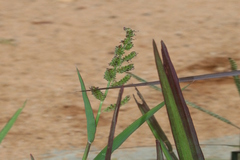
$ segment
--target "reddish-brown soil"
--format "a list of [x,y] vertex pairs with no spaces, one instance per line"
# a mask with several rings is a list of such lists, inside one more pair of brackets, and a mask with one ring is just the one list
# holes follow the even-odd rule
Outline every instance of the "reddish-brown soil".
[[[9,0],[0,2],[0,52],[1,56],[0,65],[0,122],[1,128],[27,98],[27,104],[15,125],[0,145],[0,159],[27,159],[31,153],[39,160],[40,155],[52,150],[69,149],[74,148],[83,149],[87,141],[86,134],[86,121],[83,102],[80,91],[80,86],[76,71],[78,67],[88,89],[91,85],[105,87],[107,82],[103,79],[103,74],[113,56],[114,47],[126,36],[123,27],[130,27],[138,31],[134,41],[134,50],[139,53],[134,60],[135,68],[134,73],[150,81],[158,78],[154,62],[152,47],[152,39],[158,41],[163,40],[166,44],[179,77],[226,71],[231,70],[227,57],[232,57],[240,65],[240,18],[240,1],[236,0],[225,1],[221,0],[205,1],[151,1],[85,1],[69,0],[37,1],[27,0],[19,1]],[[194,82],[184,93],[186,99],[227,118],[235,124],[240,125],[239,96],[232,77],[219,79]],[[190,110],[200,141],[215,137],[238,134],[239,130],[191,107]],[[147,146],[154,145],[154,139],[147,125],[143,124],[121,147]],[[116,132],[120,132],[141,115],[133,99],[121,109]],[[105,113],[101,115],[95,141],[92,145],[100,150],[106,143],[111,120],[112,113]],[[162,94],[148,87],[139,88],[151,108],[163,100]],[[155,115],[168,136],[172,136],[164,107]],[[116,101],[118,90],[109,91],[108,97],[104,103],[104,107]],[[96,114],[100,102],[94,99],[89,93],[90,101]],[[133,89],[125,89],[125,94],[137,94]],[[130,83],[137,83],[133,78]],[[2,41],[10,38],[12,41]]]

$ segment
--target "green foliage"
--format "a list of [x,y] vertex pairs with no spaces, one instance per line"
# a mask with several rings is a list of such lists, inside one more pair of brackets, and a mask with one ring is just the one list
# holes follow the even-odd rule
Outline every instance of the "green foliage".
[[[138,54],[134,51],[133,51],[130,53],[126,55],[125,56],[125,51],[132,49],[133,45],[132,41],[134,36],[135,36],[135,31],[129,28],[125,28],[124,26],[125,33],[126,31],[126,36],[124,40],[121,41],[121,44],[115,47],[115,52],[114,56],[109,64],[109,66],[112,68],[107,68],[104,75],[104,79],[108,81],[108,86],[106,87],[113,86],[120,86],[125,84],[130,80],[131,76],[129,75],[124,76],[122,79],[118,80],[116,80],[117,78],[116,79],[117,74],[122,74],[130,71],[134,69],[134,64],[130,64],[124,65],[123,66],[124,62],[128,62],[132,60]],[[98,87],[91,87],[90,89],[95,98],[103,102],[105,98],[107,95],[98,90]],[[112,105],[112,108],[114,108],[114,105]]]
[[[124,28],[125,32],[126,30],[126,35],[125,39],[121,41],[121,44],[115,47],[115,52],[114,56],[109,64],[109,66],[112,68],[107,68],[104,75],[104,79],[108,81],[108,83],[107,87],[112,86],[119,86],[123,85],[129,81],[131,77],[130,75],[126,75],[121,79],[117,81],[116,78],[117,74],[120,74],[125,73],[134,69],[134,64],[130,64],[123,66],[122,66],[124,62],[128,62],[133,59],[136,55],[136,53],[137,52],[133,51],[127,55],[125,55],[125,51],[130,50],[133,46],[132,42],[133,38],[134,35],[135,37],[135,31],[129,28]],[[98,91],[98,87],[91,87],[90,89],[95,98],[96,98],[101,101],[101,105],[107,95],[107,89],[104,95],[99,89]],[[115,106],[116,105],[111,105],[104,111],[110,111],[112,107],[113,109]],[[129,100],[127,101],[124,98],[122,105],[126,104]],[[98,120],[101,110],[100,108],[96,120]],[[130,97],[131,96],[127,96],[128,98],[129,99]]]
[[[95,139],[96,127],[96,123],[93,112],[92,108],[90,103],[86,92],[82,92],[82,96],[84,101],[85,111],[87,122],[87,133],[88,139],[87,143],[83,157],[83,159],[87,159],[88,154],[90,149],[91,144],[94,140]],[[77,68],[77,72],[81,87],[82,90],[85,90],[85,85],[83,80],[80,74],[78,69]]]
[[167,111],[169,120],[171,125],[172,132],[175,142],[179,157],[182,160],[203,160],[204,157],[199,144],[195,130],[188,108],[185,102],[180,88],[179,81],[174,68],[172,64],[166,47],[162,40],[162,43],[161,41],[162,49],[163,64],[160,56],[155,42],[153,39],[153,44],[155,60],[157,69],[158,70],[159,80],[161,79],[161,85],[163,93],[164,100],[166,104]]
[[[191,117],[186,103],[190,104],[190,105],[235,127],[240,128],[229,121],[216,114],[198,107],[194,104],[185,100],[182,94],[177,75],[169,57],[167,49],[164,43],[162,41],[162,54],[163,64],[159,54],[155,42],[153,42],[154,54],[159,77],[161,80],[162,89],[165,102],[163,102],[151,109],[149,108],[138,90],[136,89],[139,96],[143,103],[142,104],[138,103],[136,99],[135,100],[140,110],[143,115],[135,121],[113,139],[117,120],[117,116],[119,109],[119,107],[125,104],[130,100],[130,95],[121,100],[123,91],[123,86],[119,94],[117,104],[112,104],[102,111],[107,112],[114,110],[115,109],[109,136],[109,144],[93,159],[98,160],[111,158],[111,153],[121,146],[122,143],[146,121],[149,127],[157,141],[158,159],[163,159],[162,152],[167,160],[177,159],[177,157],[172,150],[172,147],[165,133],[161,128],[153,114],[157,112],[166,102],[167,111],[178,153],[178,157],[182,160],[187,160],[204,159],[197,137]],[[102,104],[106,97],[108,92],[109,86],[113,87],[125,85],[132,76],[142,81],[145,81],[137,76],[128,72],[135,68],[133,64],[124,64],[124,62],[130,62],[137,54],[134,50],[125,56],[125,52],[129,50],[134,46],[132,42],[133,38],[135,35],[135,31],[129,28],[123,28],[126,32],[126,38],[122,40],[120,45],[116,46],[114,56],[109,64],[110,67],[105,70],[104,79],[108,81],[107,87],[105,93],[101,92],[98,87],[91,87],[90,89],[95,98],[101,101],[95,121],[90,104],[87,97],[86,92],[83,96],[86,111],[88,127],[88,142],[85,149],[83,159],[87,159],[87,156],[94,138],[89,142],[89,135],[95,136],[95,132],[90,131],[90,125],[96,130],[97,125],[100,117]],[[83,81],[79,73],[78,73],[82,88],[82,90],[86,91]],[[229,59],[233,70],[238,68],[237,67],[233,60]],[[121,79],[117,81],[117,74],[128,73]],[[88,119],[97,123],[89,124]],[[160,91],[162,90],[159,87],[151,86]]]
[[[156,106],[149,111],[145,114],[143,115],[135,121],[130,125],[127,128],[114,138],[112,149],[112,153],[114,151],[121,146],[122,143],[133,133],[148,119],[155,113],[164,106],[164,104],[166,103],[162,102]],[[106,149],[107,151],[107,146],[93,159],[98,160],[103,160],[105,159]]]
[[0,132],[0,144],[4,138],[7,134],[13,125],[16,121],[18,117],[22,111],[25,106],[27,102],[28,101],[25,101],[22,107],[18,109],[8,122]]
[[[146,121],[155,138],[159,143],[161,145],[161,149],[162,149],[167,159],[176,160],[178,159],[173,151],[172,146],[166,135],[163,130],[160,126],[156,119],[154,115],[151,117],[147,120]],[[139,103],[136,99],[134,95],[133,94],[136,103],[138,106],[138,107],[142,114],[143,114],[147,113],[150,109],[143,97],[137,88],[135,88],[140,99],[141,99],[142,103]]]
[[[132,39],[133,41],[133,36],[135,36],[135,31],[129,28],[123,28],[126,32],[126,36],[124,40],[122,40],[120,45],[116,46],[115,49],[114,56],[109,64],[110,68],[107,68],[104,74],[104,79],[108,81],[107,87],[112,86],[120,86],[126,83],[131,77],[131,75],[126,75],[121,79],[118,82],[116,79],[117,74],[121,74],[130,71],[134,68],[134,64],[130,64],[122,66],[123,62],[128,62],[133,59],[136,55],[136,52],[134,51],[129,54],[124,56],[125,52],[126,51],[130,50],[133,46]],[[89,101],[86,92],[82,92],[84,101],[85,109],[87,120],[88,142],[85,148],[83,159],[87,159],[88,154],[90,150],[91,143],[92,143],[95,137],[96,128],[100,117],[102,105],[107,95],[108,91],[108,88],[104,93],[100,91],[98,87],[96,87],[92,86],[90,89],[93,95],[96,99],[100,100],[100,104],[99,106],[97,115],[95,120],[94,117],[93,112]],[[85,86],[80,74],[78,70],[77,70],[82,90],[85,90]],[[120,106],[124,105],[125,104],[129,101],[130,97],[131,96],[127,96],[120,102]],[[109,111],[114,109],[116,106],[116,104],[113,105],[109,105],[111,106],[104,110]]]
[[238,128],[236,129],[240,129],[240,127],[232,123],[232,122],[225,118],[215,113],[205,109],[193,103],[186,100],[185,100],[188,105],[192,106],[192,107],[197,109],[205,113],[218,119],[230,125],[233,125],[231,126]]
[[[96,129],[96,125],[94,116],[92,108],[86,92],[82,92],[82,94],[84,102],[85,110],[87,121],[87,130],[88,138],[88,142],[91,143],[94,141],[95,137]],[[78,76],[80,83],[82,91],[83,90],[85,90],[85,85],[83,80],[80,74],[78,68],[77,70]]]

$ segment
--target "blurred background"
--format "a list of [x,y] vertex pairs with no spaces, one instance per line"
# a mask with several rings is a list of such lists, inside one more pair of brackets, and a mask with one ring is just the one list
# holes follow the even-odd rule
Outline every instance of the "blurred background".
[[[87,88],[94,86],[104,87],[108,84],[103,78],[104,73],[114,55],[114,49],[125,37],[124,27],[129,27],[137,31],[135,36],[133,50],[139,54],[132,61],[135,65],[133,73],[149,81],[158,80],[153,54],[152,39],[156,41],[160,50],[160,40],[164,41],[168,48],[172,60],[179,77],[219,72],[230,71],[228,57],[233,58],[240,66],[240,29],[240,1],[236,0],[222,1],[224,0],[201,1],[179,0],[159,1],[155,0],[145,1],[108,0],[96,1],[70,0],[24,0],[20,1],[11,0],[7,1],[0,1],[0,53],[1,57],[0,64],[0,126],[2,127],[27,98],[27,104],[19,118],[0,146],[0,159],[30,159],[29,154],[32,153],[36,159],[48,159],[42,155],[50,155],[55,151],[77,151],[75,157],[81,157],[87,141],[86,128],[86,121],[82,96],[80,92],[80,86],[75,67],[79,69]],[[199,81],[195,82],[183,92],[186,99],[204,108],[214,112],[228,119],[236,125],[240,123],[239,96],[232,77],[219,79]],[[190,107],[190,111],[201,143],[216,138],[237,136],[239,130],[202,112]],[[123,144],[121,148],[154,146],[155,141],[151,132],[145,123]],[[110,111],[101,115],[95,140],[92,146],[92,150],[101,150],[106,144],[112,115]],[[116,133],[119,133],[141,115],[133,99],[129,103],[121,108]],[[160,103],[163,99],[160,93],[148,87],[140,87],[140,91],[151,108]],[[173,142],[165,108],[163,108],[155,115],[164,130]],[[104,104],[103,109],[116,101],[118,90],[111,90]],[[96,114],[99,102],[89,93],[91,104]],[[134,89],[125,89],[125,95],[137,94]],[[135,83],[138,81],[132,78],[129,83]],[[234,140],[236,146],[239,140]]]

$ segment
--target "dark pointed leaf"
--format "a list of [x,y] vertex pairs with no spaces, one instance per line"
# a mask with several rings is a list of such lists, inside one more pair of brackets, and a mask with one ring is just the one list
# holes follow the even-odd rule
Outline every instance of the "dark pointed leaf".
[[179,157],[182,160],[199,160],[204,159],[201,149],[199,145],[197,137],[188,108],[186,104],[182,95],[181,89],[179,85],[179,81],[175,71],[168,55],[167,48],[162,41],[162,52],[163,60],[164,64],[162,64],[156,44],[153,39],[153,45],[155,60],[158,71],[159,79],[161,80],[161,84],[165,102],[166,104],[169,119]]
[[[153,108],[148,112],[139,118],[130,125],[123,131],[117,136],[114,139],[112,150],[112,152],[116,150],[119,146],[120,147],[123,142],[134,132],[149,118],[161,108],[164,106],[164,101]],[[107,147],[106,147],[93,159],[98,160],[104,160],[106,153]]]
[[156,146],[157,156],[157,160],[164,160],[162,151],[160,143],[157,139],[156,141]]
[[[177,159],[177,158],[173,151],[172,146],[170,142],[162,129],[156,119],[154,115],[151,117],[146,121],[149,127],[156,139],[157,139],[165,145],[167,150],[165,151],[163,148],[164,154],[167,156],[165,157],[169,157],[168,159],[178,160]],[[137,92],[138,95],[142,101],[142,104],[138,102],[134,95],[135,102],[137,103],[138,107],[142,114],[143,114],[147,113],[150,109],[140,92],[139,92],[137,88],[135,88]]]
[[113,143],[115,130],[117,122],[118,115],[121,103],[122,96],[124,88],[122,87],[119,92],[118,99],[117,98],[116,108],[115,108],[112,120],[112,122],[109,136],[107,150],[105,160],[110,160],[111,158],[112,151],[112,147]]

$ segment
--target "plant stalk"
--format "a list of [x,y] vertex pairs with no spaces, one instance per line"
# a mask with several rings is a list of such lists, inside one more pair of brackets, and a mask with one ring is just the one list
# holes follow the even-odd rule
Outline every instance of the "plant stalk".
[[88,154],[90,150],[91,143],[88,141],[86,146],[82,160],[86,160],[88,156]]
[[[96,118],[96,127],[97,127],[100,116],[101,112],[102,104],[103,106],[103,101],[101,101],[99,106],[98,111]],[[109,89],[105,90],[105,98],[107,96],[108,90]],[[110,80],[107,85],[108,88],[110,85]]]

